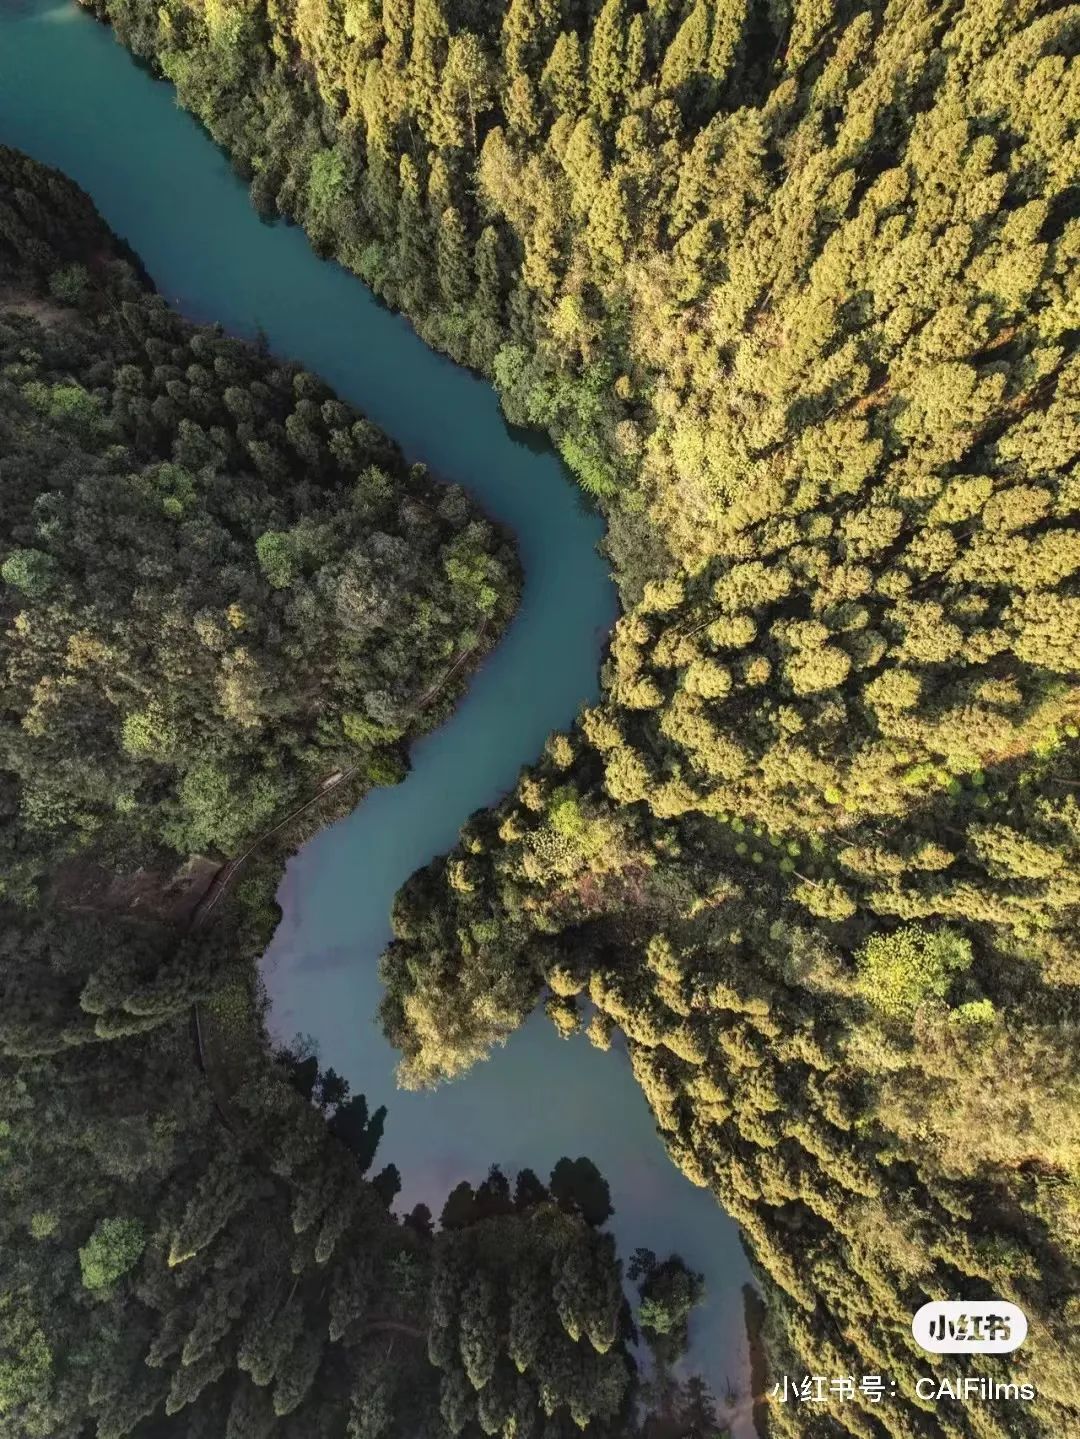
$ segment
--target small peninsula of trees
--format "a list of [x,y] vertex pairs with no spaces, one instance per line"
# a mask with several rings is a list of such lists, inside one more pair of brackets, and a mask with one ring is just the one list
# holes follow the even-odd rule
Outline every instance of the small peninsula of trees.
[[[79,913],[60,935],[14,918],[3,939],[0,1032],[8,1048],[29,1054],[138,1027],[179,1010],[214,986],[224,946],[182,945],[163,961],[152,929],[133,927],[121,943],[99,933],[118,910],[159,919],[232,855],[340,775],[344,800],[402,776],[407,739],[445,713],[464,676],[461,660],[489,649],[513,608],[518,576],[511,546],[455,487],[438,485],[314,376],[212,329],[192,327],[151,293],[79,191],[56,175],[4,149],[0,153],[0,622],[3,626],[0,725],[0,899],[25,914]],[[247,942],[238,964],[259,951]]]

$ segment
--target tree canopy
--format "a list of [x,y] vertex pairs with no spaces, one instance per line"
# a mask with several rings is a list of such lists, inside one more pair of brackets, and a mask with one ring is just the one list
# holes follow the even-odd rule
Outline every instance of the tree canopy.
[[[466,825],[457,852],[410,881],[397,907],[383,1020],[415,1084],[459,1072],[512,1030],[541,998],[562,1034],[582,1024],[602,1046],[620,1029],[674,1160],[740,1221],[768,1290],[772,1371],[896,1373],[899,1400],[771,1411],[777,1435],[1051,1436],[1075,1429],[1076,1069],[1080,596],[1077,521],[1077,8],[1044,0],[840,0],[405,1],[220,6],[189,0],[94,0],[136,53],[153,58],[247,176],[260,210],[290,215],[451,355],[493,376],[511,420],[545,427],[610,522],[607,543],[624,598],[597,704],[524,775],[513,797]],[[913,1395],[919,1357],[906,1324],[923,1299],[941,1294],[1014,1298],[1033,1318],[1031,1337],[1006,1374],[1036,1383],[1038,1404],[927,1410]],[[47,549],[28,535],[8,562],[22,593],[51,594]],[[92,424],[85,401],[66,389],[33,394],[66,425]],[[130,737],[158,748],[171,739],[162,714],[145,713]]]

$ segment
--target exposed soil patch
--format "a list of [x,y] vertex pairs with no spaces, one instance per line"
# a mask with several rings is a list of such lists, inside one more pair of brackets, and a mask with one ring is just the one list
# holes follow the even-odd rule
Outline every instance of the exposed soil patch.
[[23,315],[33,319],[46,328],[57,326],[69,322],[70,312],[61,306],[22,290],[0,287],[0,313]]
[[53,878],[53,895],[58,903],[73,910],[113,916],[123,914],[180,927],[187,924],[221,868],[221,863],[202,856],[193,856],[172,873],[142,868],[127,874],[115,874],[90,860],[80,859],[69,860],[60,866]]

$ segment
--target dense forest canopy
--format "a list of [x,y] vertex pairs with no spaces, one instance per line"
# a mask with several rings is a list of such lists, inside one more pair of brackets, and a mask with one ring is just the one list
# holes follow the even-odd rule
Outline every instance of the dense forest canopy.
[[[457,659],[493,639],[513,603],[516,576],[511,549],[456,488],[435,485],[418,466],[408,471],[392,444],[315,377],[216,331],[188,326],[117,262],[93,255],[91,267],[55,256],[44,299],[21,292],[18,265],[67,214],[42,183],[38,195],[7,172],[0,200],[0,280],[3,284],[3,607],[7,623],[4,758],[19,778],[22,829],[47,863],[59,845],[73,850],[106,827],[115,853],[141,857],[162,845],[182,855],[209,849],[227,853],[335,768],[360,767],[368,783],[393,777],[400,738],[430,720],[423,707]],[[26,886],[35,881],[28,852],[22,856]]]
[[[130,905],[152,912],[271,826],[338,774],[349,796],[404,774],[404,742],[446,710],[466,658],[491,646],[514,605],[517,576],[513,550],[456,487],[439,486],[315,377],[224,334],[185,323],[145,286],[80,191],[6,150],[0,153],[0,564],[3,641],[0,745],[5,823],[0,831],[0,897],[15,904],[116,910],[123,890],[116,873],[162,876],[127,886]],[[0,1033],[10,1048],[30,1053],[111,1031],[129,1014],[158,1018],[205,992],[219,960],[191,953],[164,966],[136,933],[123,950],[55,959],[45,981],[39,943],[6,941]],[[50,986],[57,1007],[72,1006],[60,1038],[55,1009],[41,1001]]]
[[[600,1436],[638,1434],[635,1401],[642,1395],[630,1346],[637,1337],[611,1236],[583,1214],[572,1186],[546,1185],[525,1169],[513,1186],[496,1168],[475,1188],[463,1184],[448,1198],[438,1230],[423,1204],[400,1222],[387,1210],[400,1182],[392,1165],[368,1178],[381,1123],[331,1070],[292,1087],[259,1047],[230,1099],[230,1128],[216,1114],[186,1026],[165,1021],[149,1036],[114,1040],[68,1057],[3,1065],[0,1210],[0,1433],[13,1439],[272,1439],[471,1439],[498,1434],[568,1439],[583,1426]],[[656,1292],[655,1269],[641,1281],[641,1338],[685,1322],[682,1292],[697,1279],[680,1262],[668,1261],[679,1282]],[[706,1438],[720,1433],[708,1392],[673,1380],[665,1405],[678,1433]]]
[[[722,1433],[709,1390],[675,1372],[702,1281],[678,1258],[638,1252],[628,1272],[641,1306],[635,1319],[607,1221],[612,1212],[607,1183],[587,1158],[559,1160],[547,1184],[529,1170],[457,1185],[437,1221],[423,1203],[401,1220],[390,1211],[402,1179],[392,1164],[372,1173],[387,1114],[304,1048],[269,1050],[253,966],[272,929],[283,856],[311,827],[403,771],[405,741],[446,710],[464,660],[493,644],[516,599],[514,552],[460,491],[405,467],[391,443],[312,375],[170,313],[73,183],[11,150],[0,148],[0,538],[2,869],[0,908],[0,1430],[5,1439],[472,1439],[564,1439],[586,1427],[597,1436]],[[286,819],[241,869],[219,864]],[[646,1387],[634,1352],[641,1341],[655,1350],[655,1375]]]
[[[624,597],[599,704],[549,749],[500,808],[469,822],[457,852],[413,880],[398,902],[383,1019],[418,1084],[461,1070],[507,1034],[541,997],[562,1031],[584,1024],[602,1047],[620,1029],[674,1159],[743,1225],[768,1288],[772,1372],[892,1373],[899,1396],[770,1409],[774,1434],[984,1438],[1065,1434],[1077,1427],[1075,1266],[1080,1240],[1076,1138],[1077,904],[1080,899],[1078,507],[1080,7],[1043,0],[509,0],[346,0],[342,3],[96,0],[125,43],[155,61],[249,179],[259,209],[288,215],[411,317],[423,337],[495,378],[511,419],[545,426],[610,520],[608,544]],[[916,1397],[913,1376],[928,1369],[907,1328],[922,1299],[947,1295],[1015,1299],[1032,1318],[1025,1349],[983,1371],[1037,1385],[1035,1404],[933,1405]]]

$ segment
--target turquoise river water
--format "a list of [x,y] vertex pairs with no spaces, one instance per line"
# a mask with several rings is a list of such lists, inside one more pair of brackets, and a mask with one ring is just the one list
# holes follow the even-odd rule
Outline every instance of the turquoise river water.
[[[260,222],[226,159],[194,121],[176,107],[172,90],[132,62],[107,30],[66,0],[0,0],[0,140],[67,172],[90,193],[108,223],[137,250],[160,292],[187,316],[251,336],[261,328],[273,349],[320,374],[438,476],[460,482],[516,535],[526,578],[521,611],[448,723],[413,746],[411,773],[402,785],[373,792],[349,818],[315,836],[290,863],[279,895],[284,917],[263,966],[276,1034],[310,1033],[322,1057],[389,1113],[378,1162],[396,1162],[404,1180],[399,1209],[423,1200],[438,1211],[444,1195],[463,1177],[479,1182],[493,1161],[510,1173],[527,1163],[544,1176],[561,1155],[592,1157],[611,1184],[615,1230],[624,1254],[641,1244],[664,1254],[674,1249],[706,1275],[709,1299],[695,1319],[692,1362],[722,1395],[728,1381],[743,1389],[749,1372],[741,1287],[751,1277],[734,1227],[708,1192],[694,1188],[669,1162],[623,1053],[600,1054],[582,1037],[563,1042],[540,1015],[463,1079],[429,1094],[395,1090],[395,1055],[374,1022],[380,992],[376,960],[388,939],[391,899],[408,874],[451,846],[464,819],[511,787],[521,766],[535,758],[550,730],[568,727],[580,705],[596,697],[600,648],[616,612],[615,592],[596,546],[602,531],[550,447],[524,442],[505,425],[493,388],[427,348],[403,319],[380,306],[358,279],[314,255],[300,229]],[[735,1434],[750,1434],[741,1404]]]

